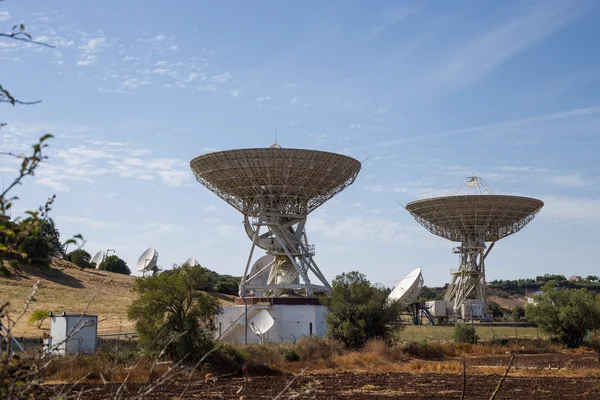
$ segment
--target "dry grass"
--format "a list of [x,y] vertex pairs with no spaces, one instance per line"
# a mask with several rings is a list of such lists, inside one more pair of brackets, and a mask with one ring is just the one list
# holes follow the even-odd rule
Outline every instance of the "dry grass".
[[502,355],[508,352],[518,354],[538,354],[559,353],[563,351],[562,347],[545,340],[514,339],[510,340],[488,343],[473,344],[465,343],[458,343],[447,341],[441,341],[428,343],[408,342],[403,345],[403,350],[410,356],[427,359],[441,359],[447,357],[456,357],[464,355]]
[[[89,306],[87,313],[99,316],[98,334],[134,332],[134,324],[127,319],[127,309],[134,299],[135,295],[132,290],[136,277],[90,269],[81,270],[70,262],[57,258],[53,258],[49,267],[30,265],[20,265],[18,271],[13,270],[6,261],[5,266],[12,271],[12,276],[8,278],[0,277],[0,302],[10,301],[12,309],[11,314],[21,310],[23,305],[36,281],[40,280],[41,286],[23,320],[27,321],[32,312],[38,309],[58,313],[62,312],[75,313],[83,312],[91,298],[96,295],[95,299]],[[23,322],[14,328],[13,334],[17,336],[34,337],[41,337],[45,333],[49,333],[49,320],[45,320],[40,330],[37,325]],[[226,304],[231,304],[226,295],[221,297],[221,303]]]
[[[496,326],[492,327],[475,325],[476,333],[481,340],[488,341],[502,339],[543,339],[547,338],[547,334],[543,330],[532,327],[518,327]],[[419,326],[409,325],[397,334],[397,338],[403,341],[426,342],[437,341],[447,341],[452,340],[454,330],[453,326],[446,325],[426,326],[427,325]]]

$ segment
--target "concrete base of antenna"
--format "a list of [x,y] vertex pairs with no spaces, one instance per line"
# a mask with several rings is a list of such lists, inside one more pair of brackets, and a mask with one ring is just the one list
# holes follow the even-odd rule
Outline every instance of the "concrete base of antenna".
[[[305,336],[312,336],[323,337],[326,333],[326,307],[319,304],[318,299],[307,297],[247,297],[244,305],[244,299],[239,298],[235,300],[236,306],[223,306],[223,312],[217,316],[216,333],[216,338],[231,343],[243,344],[247,334],[247,343],[273,342],[271,343],[294,342]],[[267,311],[275,321],[271,328],[261,335],[255,333],[251,325],[254,317],[258,316],[263,310]],[[245,312],[247,306],[247,317]]]

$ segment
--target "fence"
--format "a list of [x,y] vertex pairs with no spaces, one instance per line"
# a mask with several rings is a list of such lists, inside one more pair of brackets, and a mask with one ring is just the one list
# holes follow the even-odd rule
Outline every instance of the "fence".
[[[96,341],[96,349],[105,348],[117,348],[121,350],[136,350],[138,344],[137,333],[125,333],[123,334],[112,334],[98,335]],[[23,347],[25,352],[42,350],[43,346],[43,337],[14,337]],[[6,350],[6,336],[0,336],[0,353]],[[12,349],[14,351],[19,351],[14,345]]]
[[[549,337],[544,331],[536,327],[510,326],[486,326],[474,324],[478,337],[484,341],[490,341],[504,339],[545,339]],[[437,326],[406,326],[398,335],[398,339],[405,341],[413,341],[418,342],[442,340],[452,340],[454,328],[453,326],[435,325]]]

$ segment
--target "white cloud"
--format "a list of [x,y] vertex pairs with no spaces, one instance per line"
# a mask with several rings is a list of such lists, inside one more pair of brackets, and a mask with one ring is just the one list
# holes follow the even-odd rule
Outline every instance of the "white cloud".
[[97,60],[97,53],[107,46],[107,41],[106,37],[99,37],[92,39],[88,40],[85,44],[79,46],[79,49],[82,50],[82,55],[81,53],[80,58],[77,62],[78,65],[83,66],[90,66],[95,64]]
[[589,181],[585,180],[578,174],[570,174],[568,175],[560,175],[554,176],[548,179],[549,182],[553,184],[558,186],[569,187],[582,187],[590,185]]
[[209,205],[208,205],[204,207],[203,206],[203,210],[207,211],[212,212],[217,210],[217,206],[213,204]]
[[271,97],[269,96],[260,96],[262,97],[258,97],[254,100],[257,102],[263,102],[271,100]]
[[0,21],[5,21],[10,19],[11,17],[11,16],[10,12],[6,11],[0,11]]
[[552,196],[542,198],[545,204],[540,213],[540,218],[548,218],[566,220],[572,220],[591,221],[600,220],[600,199],[592,198],[556,197]]
[[230,89],[229,92],[230,95],[234,97],[238,97],[241,93],[241,91],[232,89]]
[[472,35],[473,39],[466,43],[461,43],[455,54],[448,59],[442,60],[440,70],[428,78],[432,86],[438,89],[440,85],[461,86],[472,84],[480,80],[503,63],[531,48],[534,44],[560,29],[570,24],[590,9],[590,6],[583,6],[576,1],[562,2],[547,1],[539,4],[533,3],[520,3],[531,7],[527,10],[521,12],[506,23],[493,27],[483,34]]
[[85,217],[68,216],[60,215],[55,218],[59,221],[61,221],[73,223],[80,224],[88,226],[92,228],[113,228],[122,227],[123,225],[119,223],[108,222],[104,221],[100,221]]

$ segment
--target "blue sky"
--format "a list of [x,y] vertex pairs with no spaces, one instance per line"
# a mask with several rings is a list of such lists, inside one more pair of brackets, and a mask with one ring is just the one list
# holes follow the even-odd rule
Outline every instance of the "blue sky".
[[[44,132],[53,133],[48,162],[18,192],[20,210],[37,205],[54,192],[57,196],[52,215],[63,237],[82,232],[89,252],[112,248],[133,267],[145,247],[157,247],[164,268],[193,256],[210,269],[240,276],[251,244],[241,226],[241,215],[195,181],[188,166],[189,159],[209,151],[272,145],[276,128],[281,146],[341,152],[365,161],[355,184],[308,217],[308,239],[316,245],[316,261],[329,279],[342,272],[359,269],[375,282],[389,285],[420,265],[427,285],[443,285],[457,262],[453,243],[429,234],[396,203],[451,193],[473,171],[497,193],[537,197],[547,203],[535,220],[520,233],[498,242],[487,261],[487,279],[531,277],[545,273],[597,275],[600,232],[600,57],[597,40],[600,34],[599,1],[464,1],[290,2],[26,1],[0,2],[0,26],[5,31],[22,21],[34,38],[57,46],[53,49],[0,40],[1,83],[21,100],[44,100],[38,106],[2,106],[1,120],[9,124],[0,131],[0,148],[21,151]],[[0,175],[6,182],[14,176],[15,164],[5,158],[0,160]]]

